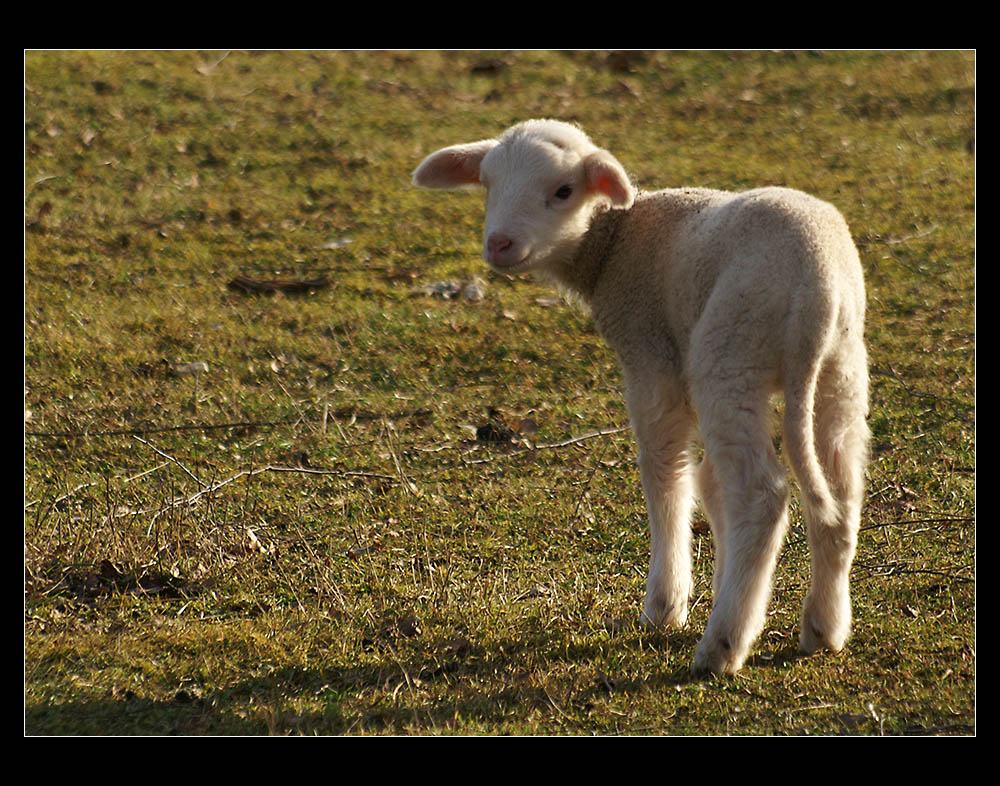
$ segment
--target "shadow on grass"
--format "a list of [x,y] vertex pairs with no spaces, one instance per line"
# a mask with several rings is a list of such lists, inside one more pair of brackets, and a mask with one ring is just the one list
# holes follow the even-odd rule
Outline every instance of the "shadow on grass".
[[[218,689],[180,688],[171,699],[156,700],[125,694],[25,709],[25,730],[28,735],[257,735],[278,734],[333,735],[378,734],[629,734],[614,706],[653,698],[650,706],[666,706],[687,687],[697,684],[725,685],[736,678],[692,674],[688,661],[699,639],[696,631],[649,632],[636,627],[607,634],[568,637],[564,632],[526,631],[522,637],[479,645],[462,638],[438,638],[396,645],[369,643],[366,663],[313,668],[291,666]],[[794,647],[753,656],[749,668],[784,668],[801,657]],[[671,733],[654,721],[633,733]]]

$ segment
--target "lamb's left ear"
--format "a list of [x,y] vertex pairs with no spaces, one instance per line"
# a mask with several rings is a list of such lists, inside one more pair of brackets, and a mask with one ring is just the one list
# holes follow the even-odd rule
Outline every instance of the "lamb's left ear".
[[414,171],[412,181],[414,185],[425,188],[448,189],[480,184],[480,167],[483,157],[499,143],[495,138],[476,142],[452,146],[437,151],[428,156]]
[[608,197],[613,205],[627,208],[632,206],[635,196],[635,191],[624,169],[614,156],[605,150],[599,149],[585,156],[584,163],[587,185],[590,190],[601,193]]

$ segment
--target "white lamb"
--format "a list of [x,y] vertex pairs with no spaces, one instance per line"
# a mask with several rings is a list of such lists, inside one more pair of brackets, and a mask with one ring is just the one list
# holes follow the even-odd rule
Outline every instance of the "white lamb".
[[[651,552],[643,624],[683,626],[691,592],[690,520],[697,490],[715,538],[714,609],[694,657],[694,669],[728,673],[739,671],[764,625],[776,559],[787,527],[788,483],[772,443],[770,395],[781,391],[785,399],[783,449],[801,485],[812,561],[812,585],[802,609],[800,643],[803,652],[842,650],[851,625],[849,574],[859,527],[867,449],[867,363],[863,335],[865,296],[861,265],[845,221],[835,208],[801,192],[767,187],[738,194],[694,188],[637,193],[620,163],[573,125],[546,119],[517,124],[497,138],[444,148],[424,159],[412,177],[418,187],[451,188],[481,184],[487,191],[483,257],[498,272],[542,271],[589,305],[598,328],[616,352],[622,366],[649,517]],[[695,442],[699,433],[705,457],[695,466]]]

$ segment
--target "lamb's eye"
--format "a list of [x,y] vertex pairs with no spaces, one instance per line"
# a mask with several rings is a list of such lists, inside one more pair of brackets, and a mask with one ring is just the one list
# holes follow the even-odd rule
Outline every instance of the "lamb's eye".
[[572,187],[568,185],[563,185],[554,193],[555,197],[561,200],[568,199],[572,192]]

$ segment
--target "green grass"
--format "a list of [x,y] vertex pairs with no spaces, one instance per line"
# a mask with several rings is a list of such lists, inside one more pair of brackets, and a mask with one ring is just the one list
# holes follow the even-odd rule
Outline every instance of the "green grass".
[[[971,734],[975,732],[975,57],[961,52],[826,53],[378,52],[28,52],[25,57],[24,486],[25,566],[25,731],[29,734],[679,734]],[[438,146],[486,137],[532,115],[575,120],[617,155],[643,188],[689,185],[731,188],[778,184],[804,189],[840,206],[860,247],[869,289],[873,456],[854,580],[856,631],[842,655],[802,658],[796,652],[798,608],[808,583],[808,556],[798,507],[781,557],[768,625],[746,670],[734,678],[692,678],[687,668],[710,609],[711,539],[702,520],[695,521],[695,603],[687,630],[655,633],[636,628],[648,551],[643,505],[615,360],[586,317],[534,280],[489,275],[479,258],[483,198],[476,193],[420,193],[408,185],[415,164]],[[487,281],[486,298],[478,304],[418,294],[420,284],[475,275]],[[305,294],[247,294],[227,285],[238,277],[328,280]],[[474,430],[490,421],[523,431],[518,444],[477,443]],[[206,363],[207,371],[177,374],[175,365]]]

